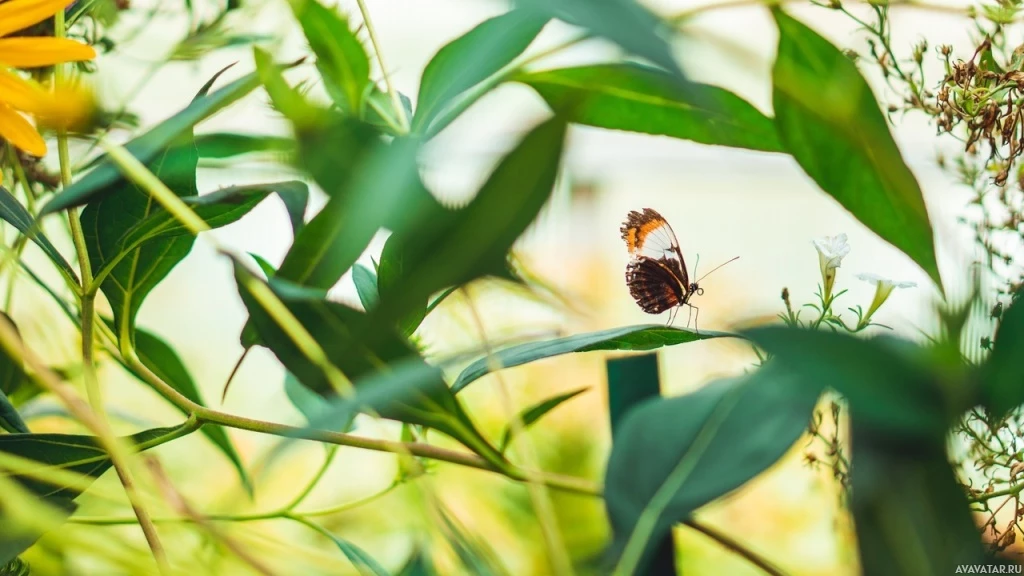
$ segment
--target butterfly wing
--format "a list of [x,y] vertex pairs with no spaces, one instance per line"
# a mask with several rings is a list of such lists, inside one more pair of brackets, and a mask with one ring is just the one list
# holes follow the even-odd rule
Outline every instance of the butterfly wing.
[[621,235],[634,262],[644,258],[659,262],[671,272],[675,282],[679,284],[683,295],[689,288],[688,271],[675,233],[664,217],[652,209],[646,208],[641,212],[631,211],[620,229]]
[[631,294],[641,309],[650,314],[658,314],[681,304],[685,293],[672,271],[660,261],[642,256],[634,258],[626,267],[626,282]]

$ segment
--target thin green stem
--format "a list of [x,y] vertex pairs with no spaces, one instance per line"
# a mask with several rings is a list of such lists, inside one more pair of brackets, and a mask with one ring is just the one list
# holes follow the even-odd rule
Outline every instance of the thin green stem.
[[410,124],[408,117],[406,116],[405,109],[402,103],[400,95],[394,86],[384,59],[375,28],[366,5],[365,0],[356,0],[378,62],[388,92],[394,108],[394,112],[399,124],[402,133],[408,133]]
[[324,460],[317,472],[307,483],[305,487],[289,504],[283,508],[287,511],[292,511],[303,502],[316,487],[328,470],[336,455],[337,451],[337,446],[332,445],[327,448]]

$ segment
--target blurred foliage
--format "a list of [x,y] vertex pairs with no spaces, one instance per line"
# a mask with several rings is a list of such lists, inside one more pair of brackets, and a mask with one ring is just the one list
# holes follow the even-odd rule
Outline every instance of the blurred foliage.
[[[105,150],[71,160],[67,134],[57,133],[56,172],[4,146],[0,217],[8,226],[0,271],[7,279],[0,334],[0,575],[35,571],[18,557],[60,558],[62,539],[140,525],[153,558],[96,545],[113,572],[196,571],[274,573],[279,560],[246,540],[246,523],[287,524],[316,536],[317,553],[290,548],[288,561],[317,563],[325,549],[331,574],[675,574],[678,561],[673,529],[699,532],[760,572],[782,574],[776,563],[746,547],[742,532],[723,534],[694,515],[761,476],[803,440],[807,464],[828,466],[856,527],[860,567],[865,574],[941,574],[966,565],[1015,566],[1007,552],[1021,531],[1024,405],[1024,302],[1013,243],[1022,244],[1024,54],[1005,43],[1021,7],[1013,0],[969,11],[978,39],[966,60],[951,46],[938,48],[946,76],[929,84],[924,69],[925,41],[899,59],[890,39],[889,6],[818,4],[848,16],[869,35],[869,58],[857,59],[776,5],[770,11],[780,36],[771,76],[772,113],[767,115],[724,87],[692,82],[672,54],[681,18],[663,18],[632,0],[522,0],[439,48],[422,71],[416,101],[394,88],[365,3],[356,16],[314,0],[288,0],[293,28],[306,39],[308,58],[278,63],[272,38],[246,30],[248,3],[183,2],[173,8],[189,25],[158,66],[251,46],[255,71],[235,75],[230,66],[214,74],[191,101],[152,126],[138,126],[131,109],[106,105],[90,132],[73,136]],[[918,342],[883,333],[873,316],[902,283],[866,275],[876,288],[872,302],[840,312],[838,270],[849,249],[843,236],[816,241],[822,277],[814,302],[795,307],[785,288],[780,324],[722,333],[642,324],[524,342],[494,350],[476,306],[472,290],[488,279],[529,292],[549,294],[548,284],[525,273],[510,253],[549,203],[559,183],[571,125],[626,131],[785,156],[861,223],[921,267],[941,296],[939,329]],[[210,408],[177,346],[135,324],[147,298],[188,255],[200,235],[232,266],[239,304],[248,314],[235,371],[255,348],[263,348],[287,370],[284,394],[305,423],[293,426]],[[424,149],[479,100],[506,82],[527,86],[551,114],[522,130],[466,202],[443,203],[423,173]],[[918,111],[964,143],[964,155],[945,161],[976,194],[966,214],[983,256],[975,274],[939,273],[933,229],[920,186],[892,137],[889,121],[900,111]],[[515,405],[504,370],[595,350],[622,354],[607,364],[608,415],[614,440],[607,456],[592,437],[537,441],[549,415],[600,385],[586,381],[522,406]],[[138,453],[198,432],[230,463],[257,513],[209,512],[182,495],[158,462],[169,456]],[[488,490],[495,503],[471,515],[506,515],[543,554],[537,565],[510,566],[437,489],[450,470],[480,470],[527,488]],[[758,361],[745,374],[716,380],[682,396],[662,397],[657,363],[663,349],[723,337],[749,345]],[[73,1],[60,19],[42,18],[27,34],[73,36],[118,56],[159,20],[154,9],[130,32],[119,31],[127,2]],[[174,408],[182,423],[114,438],[100,392],[113,370],[128,373]],[[37,350],[13,325],[13,293],[24,283],[40,288],[80,334],[71,366]],[[240,221],[272,194],[283,203],[291,227],[290,243],[279,264],[224,247],[205,232]],[[332,462],[360,474],[355,449],[388,453],[395,463],[385,488],[354,502],[314,509],[311,494],[334,481]],[[450,358],[431,353],[422,339],[423,325],[453,294],[470,311],[480,348]],[[284,504],[270,506],[259,497],[266,468],[285,457],[300,439],[324,444],[323,462]],[[287,135],[195,131],[198,124],[255,92],[265,96],[287,127]],[[361,510],[388,520],[396,491],[413,492],[398,504],[421,518],[405,549],[378,556],[363,541]],[[249,163],[288,168],[296,179],[201,190],[197,175],[203,161],[234,173]],[[615,46],[621,53],[584,66],[541,68],[536,62],[591,39]],[[94,481],[112,466],[129,502],[124,516],[84,514],[78,496],[90,489],[105,514],[110,487]],[[87,433],[45,433],[28,414],[45,400]],[[572,541],[602,502],[611,534],[602,551]],[[227,432],[228,428],[278,437],[280,443],[251,461]],[[70,70],[35,69],[30,74],[50,85],[104,72],[104,60]],[[899,100],[882,106],[861,69],[870,58]],[[572,27],[571,39],[543,52],[530,49],[555,19]],[[163,544],[173,521],[198,535],[200,555]],[[505,409],[506,419],[494,427],[468,398],[477,393]],[[350,272],[362,309],[337,301],[329,292]],[[31,241],[56,273],[36,275],[23,252]],[[949,287],[977,280],[977,290],[965,301],[948,300]],[[358,263],[382,231],[389,235],[371,267]],[[116,127],[133,133],[122,147],[107,134]],[[498,390],[464,391],[488,375]],[[100,294],[111,305],[112,319],[94,309]],[[310,184],[326,199],[312,211]],[[182,467],[205,465],[185,452]],[[210,549],[221,564],[201,565]]]

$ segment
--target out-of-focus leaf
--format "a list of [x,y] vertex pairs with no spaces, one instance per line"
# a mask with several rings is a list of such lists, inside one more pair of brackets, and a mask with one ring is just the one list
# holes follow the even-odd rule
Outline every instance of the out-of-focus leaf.
[[[6,353],[3,347],[0,347],[0,392],[6,395],[11,394],[18,388],[23,381],[25,377],[23,366],[20,361],[16,360]],[[17,332],[17,327],[11,318],[5,313],[0,310],[0,322],[7,322]]]
[[[613,438],[617,435],[626,414],[643,401],[661,397],[661,388],[658,367],[658,352],[653,352],[608,359],[606,364],[607,374],[609,413]],[[646,573],[670,576],[678,575],[675,559],[675,546],[671,530],[653,545]]]
[[533,128],[500,163],[474,198],[465,208],[432,216],[414,212],[417,219],[405,229],[397,228],[388,242],[394,244],[396,258],[402,262],[402,275],[392,283],[393,289],[387,290],[380,284],[381,306],[371,315],[383,325],[394,325],[426,302],[430,295],[450,286],[463,284],[481,276],[503,273],[507,268],[507,253],[516,240],[530,224],[550,197],[559,168],[566,125],[564,119],[556,117]]
[[615,436],[605,479],[606,503],[614,531],[613,554],[633,569],[647,563],[658,544],[674,523],[686,520],[698,508],[738,488],[762,472],[783,456],[805,431],[818,397],[817,392],[798,385],[777,367],[769,365],[745,377],[712,383],[693,393],[678,397],[646,400],[628,412]]
[[[395,115],[392,99],[388,93],[375,88],[373,88],[364,103],[362,117],[364,121],[380,130],[393,136],[401,136],[404,132],[399,129],[399,122]],[[406,118],[413,118],[413,111],[411,100],[404,93],[398,93]]]
[[824,386],[830,386],[845,396],[856,411],[861,424],[883,433],[891,434],[894,440],[932,439],[944,437],[950,422],[964,410],[973,405],[973,392],[965,383],[949,382],[950,386],[941,387],[938,375],[930,370],[924,358],[913,358],[913,345],[890,339],[875,338],[867,340],[840,333],[773,326],[753,329],[747,333],[751,340],[775,357],[773,361],[777,362],[806,387],[817,390]]
[[317,124],[321,115],[321,111],[309,103],[302,93],[288,85],[282,73],[281,69],[274,64],[272,55],[256,46],[253,51],[257,77],[267,93],[274,108],[290,119],[296,125],[309,126]]
[[[146,296],[190,251],[195,238],[191,235],[164,238],[133,247],[125,246],[121,241],[136,226],[163,210],[149,194],[135,183],[119,178],[109,178],[103,188],[88,188],[90,201],[81,214],[82,228],[93,269],[108,272],[101,282],[101,288],[112,309],[118,338],[132,340],[135,318]],[[130,148],[138,158],[148,160],[148,168],[176,195],[183,198],[197,195],[196,178],[198,156],[190,126],[175,122],[167,128],[163,126],[190,111],[195,103],[209,101],[208,91],[223,69],[201,88],[190,106],[183,112],[135,140],[145,144]],[[85,182],[91,175],[105,170],[110,165],[104,162],[78,183]],[[148,154],[147,150],[158,143],[163,146],[162,155]],[[174,137],[164,142],[162,135],[173,132]],[[144,140],[152,134],[162,137]],[[73,191],[74,185],[65,193]]]
[[[97,478],[110,467],[111,461],[94,436],[59,434],[2,434],[0,438],[0,452],[40,462],[41,469],[57,468]],[[68,511],[68,516],[76,505],[72,501],[80,494],[77,490],[62,486],[56,486],[31,478],[13,474],[8,477],[17,481],[26,489],[52,505]],[[139,451],[147,449],[183,432],[182,427],[148,429],[125,439]],[[0,538],[0,565],[8,562],[33,544],[41,534],[24,535],[11,543]],[[0,510],[0,527],[9,525],[5,516]]]
[[[174,349],[158,336],[143,329],[137,329],[135,336],[135,350],[140,361],[158,377],[188,399],[202,406],[207,406],[190,373]],[[206,425],[201,428],[201,432],[226,456],[233,465],[247,490],[252,493],[252,484],[238,453],[222,426]],[[141,375],[131,370],[143,383],[147,382]],[[162,395],[159,389],[153,389]]]
[[390,573],[379,564],[376,560],[363,550],[349,541],[337,536],[325,528],[311,521],[305,519],[300,521],[330,539],[353,565],[361,576],[390,576]]
[[295,149],[295,141],[290,138],[265,135],[258,135],[234,133],[212,133],[195,136],[195,140],[200,159],[227,159],[250,154],[255,154],[267,152],[280,153],[293,153]]
[[328,93],[338,107],[350,114],[360,112],[363,97],[371,83],[369,58],[364,47],[350,27],[348,20],[334,9],[327,8],[314,0],[290,0],[290,4],[316,57],[316,64]]
[[410,557],[403,566],[398,576],[436,576],[429,554],[424,548],[418,548]]
[[377,274],[373,271],[357,263],[353,268],[353,279],[357,293],[364,310],[370,311],[378,305],[379,297],[377,286]]
[[1024,349],[1024,296],[1016,296],[1005,311],[996,334],[992,352],[980,371],[981,390],[987,409],[997,418],[1002,417],[1017,407],[1024,403],[1024,364],[1020,360],[1020,351]]
[[851,507],[856,527],[861,569],[864,574],[882,574],[898,576],[921,576],[949,572],[948,566],[987,565],[993,573],[1003,573],[999,565],[1006,562],[985,555],[981,539],[962,487],[958,483],[940,441],[916,442],[912,451],[894,452],[888,440],[858,426],[858,411],[851,403],[851,419],[853,428],[851,474]]
[[[543,341],[521,344],[498,351],[495,355],[500,365],[505,368],[518,366],[546,358],[570,353],[604,350],[641,351],[719,337],[737,336],[729,333],[709,331],[700,332],[652,324],[623,327]],[[458,392],[474,381],[490,372],[488,358],[483,358],[474,362],[462,371],[452,386],[453,392]]]
[[672,28],[635,0],[604,0],[597,2],[586,0],[519,0],[519,4],[585,29],[593,35],[602,37],[618,45],[628,52],[646,59],[671,72],[682,80],[682,73],[672,54],[672,48],[667,38]]
[[[153,165],[159,156],[166,156],[169,147],[184,140],[189,142],[189,147],[194,150],[195,146],[191,141],[192,128],[200,122],[246,95],[259,85],[257,74],[249,74],[212,93],[207,93],[214,82],[227,68],[216,74],[185,109],[129,142],[125,148],[143,164]],[[55,196],[41,211],[43,215],[90,202],[95,195],[123,187],[124,178],[117,163],[104,159],[96,168]]]
[[506,576],[508,573],[503,567],[493,548],[486,541],[470,531],[448,510],[442,506],[438,506],[437,510],[440,517],[439,530],[444,536],[455,552],[460,562],[466,569],[464,573],[482,576]]
[[[268,285],[314,340],[321,344],[328,361],[353,383],[378,373],[390,378],[402,373],[395,366],[414,371],[419,379],[425,372],[429,377],[411,393],[395,398],[386,395],[378,405],[369,406],[382,417],[433,428],[451,436],[485,457],[500,458],[497,453],[479,433],[444,382],[440,369],[430,366],[394,331],[382,329],[365,314],[341,304],[323,299],[323,293],[274,278]],[[236,262],[235,270],[240,295],[261,340],[301,384],[326,398],[338,393],[322,369],[307,358],[247,289],[247,281],[260,282]],[[371,389],[385,385],[376,383],[366,386]],[[347,423],[349,418],[342,418],[338,422]]]
[[548,17],[531,10],[515,9],[505,14],[486,20],[439,50],[426,66],[421,79],[416,112],[412,125],[413,132],[423,132],[442,109],[455,97],[476,85],[505,66],[522,53],[537,36],[548,21]]
[[287,396],[292,404],[305,418],[310,425],[318,421],[327,413],[329,406],[324,397],[314,392],[300,383],[294,375],[289,372],[285,375],[284,385],[284,389]]
[[[539,420],[551,411],[567,401],[590,389],[585,387],[576,390],[554,396],[531,406],[523,410],[518,417],[522,424],[524,430]],[[498,447],[503,454],[514,437],[515,431],[513,427],[509,425],[503,434]]]
[[772,120],[735,94],[719,87],[692,83],[683,88],[671,74],[653,67],[633,64],[600,64],[522,74],[514,79],[535,89],[552,109],[563,112],[571,122],[596,127],[669,136],[698,142],[772,152],[783,152]]
[[11,433],[28,433],[31,432],[6,394],[0,391],[0,427]]
[[773,101],[779,138],[785,148],[816,183],[860,221],[885,240],[901,250],[925,270],[941,289],[941,281],[934,251],[932,229],[919,184],[905,163],[870,87],[852,62],[837,48],[809,28],[776,8],[773,13],[780,31],[778,53],[773,72]]
[[77,276],[70,265],[38,227],[38,224],[31,215],[5,187],[0,186],[0,219],[9,223],[39,246],[55,265],[66,275],[77,282]]
[[[376,286],[379,300],[379,294],[393,294],[401,291],[401,282],[409,267],[406,262],[402,244],[398,235],[392,235],[385,244],[381,254],[380,261],[377,270],[377,279]],[[413,335],[427,314],[427,301],[426,296],[422,302],[413,307],[408,313],[399,320],[398,325],[401,332],[407,337]],[[390,302],[384,301],[383,305],[387,306]]]

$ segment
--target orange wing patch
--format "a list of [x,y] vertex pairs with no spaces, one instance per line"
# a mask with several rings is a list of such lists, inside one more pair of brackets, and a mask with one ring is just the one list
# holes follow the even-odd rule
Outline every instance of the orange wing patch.
[[667,222],[658,212],[646,207],[642,212],[631,211],[620,229],[623,239],[626,243],[629,253],[633,254],[643,249],[649,235],[663,226],[668,226]]

